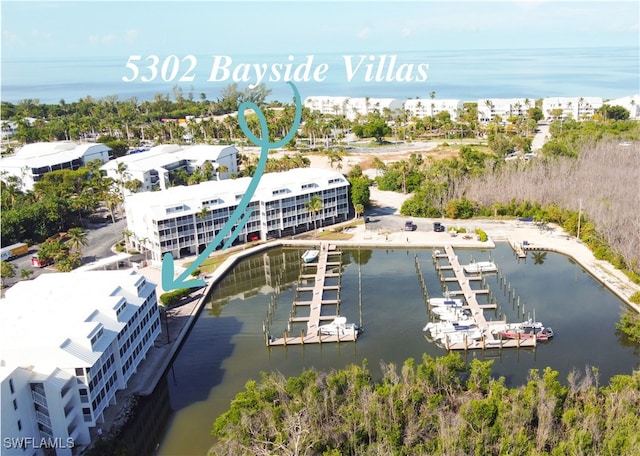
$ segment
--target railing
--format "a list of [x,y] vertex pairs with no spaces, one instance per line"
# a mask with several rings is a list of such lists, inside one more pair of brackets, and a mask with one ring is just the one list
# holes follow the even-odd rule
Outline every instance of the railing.
[[50,417],[39,411],[36,411],[36,417],[38,422],[50,428],[51,428],[51,422]]
[[43,395],[33,390],[32,391],[32,396],[35,403],[44,407],[47,408],[47,404],[46,397]]

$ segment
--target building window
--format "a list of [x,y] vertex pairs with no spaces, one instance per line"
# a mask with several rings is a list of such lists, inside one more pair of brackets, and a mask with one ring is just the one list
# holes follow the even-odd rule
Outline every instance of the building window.
[[16,409],[18,408],[16,399],[13,399],[13,406],[14,410],[18,410]]
[[116,311],[116,315],[119,316],[126,307],[126,300],[121,306],[120,305]]
[[90,338],[91,346],[93,347],[98,340],[99,340],[103,333],[103,327],[100,327],[98,331]]
[[22,429],[22,427],[21,420],[18,420],[17,423],[18,431],[21,431]]
[[15,392],[13,381],[12,379],[9,379],[9,386],[11,394],[14,394]]

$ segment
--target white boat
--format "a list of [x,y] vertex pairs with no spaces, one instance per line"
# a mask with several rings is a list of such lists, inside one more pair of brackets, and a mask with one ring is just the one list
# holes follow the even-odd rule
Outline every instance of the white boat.
[[463,342],[467,339],[467,342],[471,342],[482,338],[482,331],[478,328],[471,329],[445,333],[441,333],[435,337],[435,341],[448,343],[450,344]]
[[444,307],[434,307],[430,312],[434,315],[436,315],[440,320],[447,321],[465,320],[470,319],[472,315],[470,311],[467,309]]
[[470,263],[462,267],[465,273],[474,274],[482,273],[497,272],[497,267],[495,263],[488,261],[482,261],[480,262],[476,262]]
[[476,323],[472,318],[467,320],[461,320],[441,322],[429,322],[423,329],[423,331],[428,332],[432,338],[436,338],[440,334],[461,331],[470,330],[478,327]]
[[442,298],[431,298],[427,301],[431,307],[462,307],[464,304],[463,299],[444,297]]
[[320,325],[318,329],[319,333],[323,335],[336,335],[340,336],[349,335],[355,335],[359,333],[359,327],[354,323],[347,323],[346,317],[339,316],[335,318],[332,322],[324,325]]
[[320,251],[315,249],[311,249],[305,251],[301,258],[305,263],[310,263],[316,261],[319,255]]

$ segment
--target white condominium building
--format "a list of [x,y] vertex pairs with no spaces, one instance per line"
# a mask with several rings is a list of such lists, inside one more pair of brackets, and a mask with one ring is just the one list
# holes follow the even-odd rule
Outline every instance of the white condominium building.
[[535,107],[535,100],[532,98],[517,98],[501,99],[496,98],[492,99],[479,99],[477,108],[478,112],[478,121],[484,123],[493,122],[496,116],[500,116],[503,122],[507,122],[507,119],[512,116],[525,117],[529,109]]
[[393,115],[397,111],[403,109],[403,101],[391,98],[371,98],[367,97],[363,98],[314,96],[305,98],[304,106],[313,111],[317,111],[323,114],[344,115],[347,119],[352,120],[359,116],[365,117],[371,113],[378,113],[382,115],[389,113]]
[[[150,250],[153,260],[160,261],[165,253],[170,253],[176,258],[202,252],[216,236],[236,208],[250,183],[251,177],[205,182],[197,185],[173,187],[163,192],[136,193],[125,198],[128,229],[133,233],[131,240],[134,246]],[[346,220],[349,214],[348,181],[341,173],[325,169],[301,168],[285,172],[264,174],[248,207],[253,211],[236,242],[273,238],[294,234]],[[315,214],[308,211],[305,205],[315,194],[322,199],[322,209]]]
[[109,161],[111,149],[103,144],[97,143],[51,142],[43,142],[23,145],[14,155],[0,159],[0,178],[6,182],[9,176],[14,176],[21,191],[25,192],[33,189],[34,183],[40,180],[44,174],[52,171],[66,169],[76,170],[94,160],[99,160],[103,163]]
[[629,111],[631,120],[640,120],[640,94],[635,94],[637,95],[633,95],[621,98],[609,100],[603,103],[610,106],[621,106]]
[[101,425],[105,408],[116,403],[116,391],[124,388],[151,347],[160,331],[160,324],[155,286],[133,270],[121,271],[99,271],[44,274],[31,281],[19,282],[6,292],[6,298],[0,301],[1,322],[0,333],[1,428],[3,440],[2,455],[37,455],[52,454],[45,446],[52,446],[58,456],[76,454],[91,441],[90,429]]
[[580,121],[590,119],[598,108],[602,107],[604,101],[599,97],[550,97],[543,99],[542,110],[546,121],[551,121],[560,119],[565,120],[571,119]]
[[454,99],[410,99],[404,102],[404,109],[409,112],[410,117],[424,118],[427,117],[434,117],[443,112],[448,112],[452,121],[457,121],[459,114],[463,109],[463,101]]
[[343,115],[347,117],[349,97],[338,97],[328,96],[324,97],[318,96],[313,96],[311,97],[307,97],[304,101],[304,106],[310,110],[313,111],[319,112],[324,115]]
[[190,175],[197,169],[203,167],[207,162],[211,164],[216,179],[225,179],[238,172],[238,150],[232,145],[197,145],[184,147],[173,144],[155,146],[147,151],[124,156],[108,162],[101,167],[108,177],[118,180],[138,180],[143,184],[139,191],[166,190],[169,186],[169,172],[184,168]]

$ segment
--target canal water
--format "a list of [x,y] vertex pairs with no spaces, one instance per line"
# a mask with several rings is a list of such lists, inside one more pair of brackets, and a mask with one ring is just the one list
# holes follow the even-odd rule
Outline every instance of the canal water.
[[[442,296],[443,288],[432,259],[431,250],[395,249],[364,249],[342,250],[341,315],[365,328],[357,343],[310,345],[266,348],[263,326],[277,338],[286,330],[297,336],[302,326],[287,327],[295,294],[295,286],[301,270],[300,249],[278,248],[256,255],[241,262],[219,284],[194,325],[161,384],[158,400],[169,401],[172,412],[167,418],[166,432],[157,438],[159,456],[205,455],[213,442],[210,432],[215,418],[228,409],[230,402],[248,380],[259,380],[261,372],[278,371],[287,376],[298,375],[307,367],[322,370],[340,369],[351,363],[361,364],[365,359],[374,376],[380,375],[380,362],[401,364],[408,358],[421,359],[424,353],[436,357],[447,352],[425,339],[422,329],[429,319],[419,276],[420,271],[430,297]],[[518,321],[534,316],[555,331],[554,339],[533,349],[509,349],[493,352],[471,351],[462,355],[469,361],[475,358],[494,360],[493,374],[504,377],[509,387],[525,383],[530,369],[544,369],[547,365],[559,372],[563,380],[573,369],[582,372],[589,366],[597,366],[601,385],[615,374],[629,374],[640,366],[640,346],[629,341],[614,328],[624,304],[571,259],[555,253],[530,253],[526,260],[517,260],[508,244],[499,244],[492,250],[456,250],[462,265],[471,261],[493,260],[499,267],[500,274],[486,275],[484,283],[474,282],[473,288],[490,288],[490,300],[499,302],[498,310],[485,310],[486,319]]]

